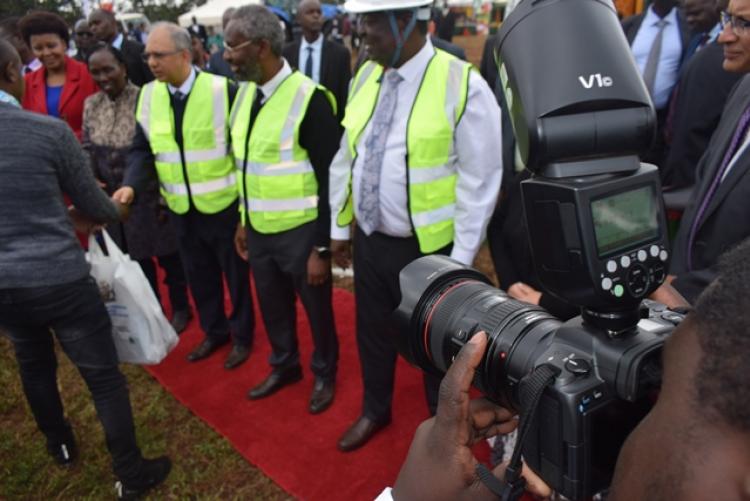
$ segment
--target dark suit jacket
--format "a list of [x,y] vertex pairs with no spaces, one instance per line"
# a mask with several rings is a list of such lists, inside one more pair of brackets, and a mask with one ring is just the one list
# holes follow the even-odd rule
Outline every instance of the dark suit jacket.
[[208,62],[208,65],[205,70],[210,73],[223,76],[231,80],[235,80],[235,76],[231,69],[230,65],[222,58],[225,50],[223,47],[211,55]]
[[679,86],[675,96],[676,100],[672,124],[672,143],[661,173],[664,186],[679,188],[692,186],[695,181],[695,170],[718,124],[728,96],[742,74],[726,72],[723,68],[723,47],[717,43],[712,43],[696,53],[683,70]]
[[688,263],[687,248],[690,230],[700,206],[717,172],[734,133],[740,117],[750,104],[750,76],[744,76],[729,97],[718,126],[697,169],[698,178],[690,204],[686,210],[673,246],[670,273],[677,276],[672,285],[692,303],[701,292],[716,276],[716,265],[720,255],[750,236],[750,154],[750,150],[744,151],[718,188],[707,207],[698,228],[692,249],[692,263]]
[[[320,75],[320,84],[332,92],[336,100],[337,106],[337,117],[340,122],[343,118],[348,95],[348,88],[352,76],[351,69],[351,56],[349,50],[341,44],[324,40],[321,54]],[[283,53],[284,57],[289,63],[293,69],[299,69],[299,52],[302,40],[296,40],[285,47]]]
[[144,51],[144,45],[136,41],[125,38],[122,43],[121,47],[121,51],[125,60],[127,70],[129,79],[136,85],[141,87],[154,79],[153,75],[147,65],[142,59],[142,55]]
[[[632,44],[638,32],[645,17],[645,11],[643,13],[628,17],[621,22],[622,26],[629,44],[632,46]],[[686,21],[685,17],[682,11],[678,9],[677,14],[678,26],[681,37],[683,55],[688,48],[691,38],[691,33]]]
[[[89,73],[85,64],[66,56],[66,78],[60,99],[59,110],[59,115],[71,128],[80,141],[81,135],[84,102],[86,98],[99,90]],[[43,66],[35,71],[25,76],[26,91],[22,103],[24,109],[44,114],[48,114],[46,99],[46,70]]]
[[434,47],[442,50],[462,60],[467,61],[465,51],[462,47],[437,37],[431,35],[430,38],[432,43]]

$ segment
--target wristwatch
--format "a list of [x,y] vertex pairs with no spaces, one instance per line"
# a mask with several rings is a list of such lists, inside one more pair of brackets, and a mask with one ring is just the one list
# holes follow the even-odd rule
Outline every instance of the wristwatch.
[[315,249],[319,257],[324,258],[322,259],[327,259],[331,257],[331,252],[329,247],[323,246],[317,246],[313,249]]

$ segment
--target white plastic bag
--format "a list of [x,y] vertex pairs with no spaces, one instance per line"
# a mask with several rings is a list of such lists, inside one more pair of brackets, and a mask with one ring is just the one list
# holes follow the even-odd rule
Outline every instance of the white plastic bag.
[[164,315],[157,299],[139,264],[121,251],[106,231],[101,231],[109,255],[105,255],[94,235],[90,236],[87,258],[91,266],[91,274],[96,281],[112,322],[113,337],[120,362],[138,364],[159,364],[178,342],[178,336]]

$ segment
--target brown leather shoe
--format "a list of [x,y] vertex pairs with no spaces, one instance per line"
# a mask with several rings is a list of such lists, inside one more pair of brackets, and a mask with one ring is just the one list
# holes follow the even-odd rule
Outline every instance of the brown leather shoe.
[[299,381],[303,378],[301,366],[295,366],[284,370],[274,369],[266,379],[247,393],[247,398],[251,400],[257,400],[271,395],[286,386]]
[[328,408],[333,401],[335,390],[335,385],[334,381],[328,381],[320,378],[316,378],[312,394],[311,395],[309,405],[309,412],[312,414],[317,414],[322,412]]
[[234,369],[246,361],[249,357],[250,349],[248,346],[234,345],[226,359],[224,364],[224,368],[228,370]]
[[342,436],[339,440],[337,445],[339,450],[343,452],[347,452],[352,451],[364,445],[381,429],[390,424],[390,420],[383,422],[376,422],[362,415]]
[[187,359],[188,361],[193,362],[206,358],[219,348],[228,342],[228,340],[223,342],[217,342],[209,338],[205,338],[201,343],[188,354]]

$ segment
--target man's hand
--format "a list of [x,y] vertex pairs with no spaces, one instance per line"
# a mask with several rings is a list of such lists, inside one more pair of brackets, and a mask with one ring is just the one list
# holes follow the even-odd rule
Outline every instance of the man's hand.
[[73,224],[75,231],[85,234],[90,234],[96,231],[98,231],[104,228],[104,226],[92,220],[75,207],[71,206],[69,209],[69,216]]
[[317,250],[313,247],[307,262],[307,280],[309,285],[316,286],[323,285],[329,278],[331,270],[331,265],[330,258],[324,258],[320,256]]
[[[476,368],[479,364],[486,349],[487,341],[485,333],[481,332],[474,336],[461,350],[442,381],[436,417],[423,422],[417,429],[406,460],[401,469],[393,491],[394,500],[422,499],[445,500],[470,499],[474,500],[489,499],[495,500],[496,496],[480,481],[475,472],[478,463],[471,450],[473,444],[492,436],[510,433],[518,425],[510,411],[494,404],[485,399],[470,401],[469,391]],[[504,465],[494,470],[496,475],[505,469]],[[549,495],[548,489],[536,494]]]
[[542,293],[527,284],[520,282],[516,282],[508,288],[507,293],[513,298],[530,304],[539,305]]
[[238,223],[235,234],[234,239],[235,247],[236,251],[241,258],[246,261],[248,260],[247,239],[247,233],[245,229],[241,223]]
[[351,264],[351,244],[349,240],[331,240],[330,248],[333,260],[336,265],[344,269],[348,268]]
[[133,188],[127,186],[123,186],[117,190],[113,193],[112,198],[115,201],[125,205],[129,205],[133,202],[135,195]]
[[686,307],[690,307],[690,303],[674,288],[671,284],[675,277],[670,275],[664,283],[649,296],[650,299],[665,304],[668,308]]

